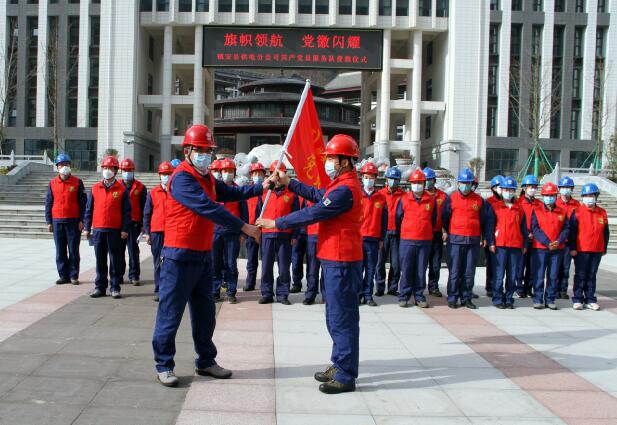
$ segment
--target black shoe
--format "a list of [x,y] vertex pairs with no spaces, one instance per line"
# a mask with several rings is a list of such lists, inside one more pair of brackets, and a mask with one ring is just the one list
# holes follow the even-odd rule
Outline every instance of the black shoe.
[[301,292],[302,287],[300,286],[293,285],[290,289],[289,293],[297,293]]
[[213,295],[213,298],[215,302],[220,302],[221,300],[221,298],[220,293],[218,293]]
[[106,295],[105,292],[102,291],[98,289],[96,289],[91,292],[90,292],[89,296],[92,298],[96,298],[103,297]]
[[232,375],[232,371],[226,369],[222,367],[217,364],[215,364],[207,368],[196,368],[195,371],[198,375],[203,376],[209,376],[218,379],[229,379]]
[[269,296],[262,296],[258,301],[259,304],[268,304],[273,303],[273,297]]
[[437,290],[429,290],[429,295],[439,298],[443,296],[439,289],[435,289]]
[[512,303],[506,303],[505,306],[506,309],[514,309],[514,307]]
[[278,302],[281,304],[284,305],[291,305],[291,302],[287,299],[289,298],[284,298]]
[[487,297],[492,298],[493,296],[493,291],[489,289],[490,290],[486,290],[486,295]]
[[399,294],[397,290],[389,290],[388,289],[387,294],[393,296],[398,296]]
[[312,305],[316,302],[315,301],[314,299],[307,299],[303,300],[302,304],[305,305]]
[[158,292],[157,294],[156,292],[153,298],[153,299],[155,302],[159,302],[160,300]]
[[355,391],[356,387],[355,383],[344,384],[339,382],[335,380],[331,380],[330,382],[323,383],[319,386],[319,390],[324,393],[329,394],[337,394]]
[[518,292],[516,293],[519,298],[527,298],[527,293],[525,292]]
[[477,309],[477,306],[470,300],[469,300],[464,303],[464,306],[470,309]]
[[374,295],[378,297],[380,297],[384,295],[384,291],[382,290],[377,290]]
[[478,299],[479,297],[478,295],[472,292],[472,299]]
[[570,298],[567,293],[568,292],[564,292],[560,294],[559,298],[561,299],[568,300]]
[[455,302],[448,302],[448,307],[452,309],[456,309],[458,308],[458,304]]
[[507,307],[503,304],[496,304],[495,307],[499,309],[504,309]]
[[316,372],[314,375],[314,379],[318,381],[318,382],[325,383],[329,382],[334,379],[336,372],[336,368],[333,366],[331,366],[322,372]]
[[367,302],[367,303],[368,306],[375,307],[379,305],[372,299]]
[[230,304],[238,304],[239,302],[236,297],[235,295],[229,295],[228,297],[227,295],[227,300],[229,303]]
[[256,290],[254,286],[244,286],[243,289],[244,292],[248,292]]
[[67,284],[71,282],[69,279],[61,278],[54,283],[57,285]]
[[80,283],[78,279],[79,278],[72,278],[71,281],[72,284],[75,285],[79,285]]
[[398,304],[400,306],[398,307],[404,308],[408,308],[409,306],[409,304],[407,300],[400,300]]

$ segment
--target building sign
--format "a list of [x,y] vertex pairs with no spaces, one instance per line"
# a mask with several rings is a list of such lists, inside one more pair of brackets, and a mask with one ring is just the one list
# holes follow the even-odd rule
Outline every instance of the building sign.
[[323,68],[373,70],[382,70],[382,30],[333,29],[276,27],[204,26],[203,37],[203,66],[289,68]]

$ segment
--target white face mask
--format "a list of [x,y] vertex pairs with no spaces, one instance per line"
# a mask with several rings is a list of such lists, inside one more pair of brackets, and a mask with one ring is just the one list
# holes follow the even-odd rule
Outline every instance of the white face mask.
[[168,182],[170,177],[169,175],[161,175],[160,177],[161,183],[163,187],[167,187]]
[[502,188],[498,187],[496,189],[496,193],[501,196],[503,195],[503,191]]
[[535,196],[537,189],[533,187],[527,187],[525,190],[526,195],[531,198],[535,197]]
[[399,180],[395,179],[387,179],[387,183],[388,187],[392,188],[396,188],[398,185],[399,184]]
[[198,153],[196,152],[192,154],[191,159],[192,164],[200,171],[204,174],[208,169],[212,159],[212,155],[208,153]]
[[572,189],[568,187],[563,187],[559,189],[560,194],[563,196],[571,197],[572,193]]
[[224,172],[220,175],[222,176],[222,181],[228,184],[232,183],[234,178],[234,173]]
[[115,174],[111,169],[103,169],[102,172],[103,178],[107,180],[114,178]]
[[412,183],[411,186],[411,191],[414,193],[418,194],[424,191],[424,185],[420,183]]
[[593,196],[586,196],[582,198],[583,203],[588,207],[593,207],[595,204],[596,206],[596,198]]
[[253,184],[258,185],[262,183],[263,183],[263,177],[258,175],[254,175],[253,177],[252,175],[252,180]]
[[503,191],[502,194],[503,199],[506,201],[511,201],[514,197],[514,192],[508,191]]
[[217,171],[211,173],[213,174],[213,175],[216,180],[221,180],[221,173]]
[[134,178],[134,172],[126,171],[124,172],[122,172],[122,176],[123,180],[133,180]]
[[363,181],[363,184],[364,188],[367,192],[372,190],[374,188],[375,180],[376,179],[364,177],[362,181]]
[[332,162],[328,161],[326,161],[324,165],[324,168],[327,175],[332,179],[334,179],[338,173],[336,169],[336,164]]
[[70,166],[66,165],[68,166],[63,166],[58,169],[58,171],[61,175],[66,176],[70,175],[71,174],[71,170]]

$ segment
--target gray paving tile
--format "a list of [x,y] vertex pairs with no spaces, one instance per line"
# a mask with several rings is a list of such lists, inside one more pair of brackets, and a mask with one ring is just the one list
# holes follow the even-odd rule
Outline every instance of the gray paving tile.
[[73,405],[59,404],[39,403],[31,402],[23,403],[0,401],[0,424],[5,425],[25,424],[32,425],[64,425],[71,424],[76,417],[80,414],[81,407]]
[[155,409],[176,409],[182,405],[186,395],[188,382],[183,383],[183,387],[173,388],[168,388],[156,383],[154,380],[148,382],[142,381],[120,380],[110,381],[101,389],[91,403],[91,406],[104,407],[124,407],[144,409],[150,408]]
[[113,408],[105,407],[89,407],[84,410],[73,424],[74,425],[169,425],[174,424],[179,413],[179,409],[165,409],[114,407]]
[[59,353],[62,354],[99,357],[106,358],[128,358],[133,349],[135,344],[130,342],[121,341],[96,340],[80,338],[78,339],[74,339],[67,343]]
[[10,375],[0,374],[0,400],[2,396],[18,385],[18,384],[23,378],[23,376],[15,375]]
[[32,402],[41,404],[56,403],[74,405],[83,405],[88,403],[103,386],[106,382],[102,380],[49,377],[26,377],[5,396],[2,401],[11,401]]
[[57,352],[65,346],[68,342],[68,340],[64,338],[38,338],[23,336],[18,334],[0,343],[0,352],[15,352],[27,354],[37,353],[38,354],[52,354]]
[[113,377],[120,365],[121,360],[77,355],[60,354],[56,354],[38,368],[32,372],[32,376],[75,378],[84,378],[105,379]]
[[[500,417],[523,418],[531,417],[532,418],[552,418],[554,415],[527,393],[521,390],[507,390],[475,389],[472,391],[465,389],[445,389],[445,391],[453,402],[469,417],[476,416],[486,416],[497,415]],[[496,412],[496,406],[499,406]]]
[[459,409],[441,389],[427,388],[396,388],[392,389],[378,389],[374,391],[366,391],[362,389],[362,394],[372,416],[387,415],[403,415],[425,417],[437,417],[444,416],[448,417],[463,416],[463,412]]
[[405,416],[375,416],[374,418],[376,425],[468,425],[471,423],[469,419],[465,417],[420,417],[422,418]]
[[356,415],[350,414],[346,415],[328,414],[303,414],[281,413],[277,415],[277,425],[313,425],[317,424],[322,425],[376,425],[376,423],[372,416],[368,415]]
[[46,354],[16,353],[0,351],[0,373],[8,375],[28,375],[46,361],[51,356]]

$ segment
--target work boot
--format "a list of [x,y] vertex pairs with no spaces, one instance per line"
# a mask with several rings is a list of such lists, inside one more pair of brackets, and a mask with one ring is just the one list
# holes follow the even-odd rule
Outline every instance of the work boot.
[[258,301],[259,304],[268,304],[273,303],[273,297],[271,296],[262,296]]
[[514,309],[514,305],[511,303],[506,303],[505,306],[506,309],[512,309],[510,310]]
[[415,305],[421,308],[427,308],[429,307],[429,303],[425,300],[420,300],[422,301],[416,301]]
[[316,302],[315,301],[314,299],[307,299],[303,300],[302,304],[305,305],[312,305]]
[[232,371],[224,368],[215,363],[215,364],[209,367],[205,368],[196,368],[195,371],[198,375],[203,376],[208,376],[213,377],[217,379],[229,379],[232,375]]
[[534,309],[539,310],[544,309],[544,304],[540,303],[534,303],[533,306]]
[[400,300],[399,303],[399,307],[404,308],[408,308],[409,306],[409,304],[407,300]]
[[478,299],[479,297],[479,295],[475,294],[477,293],[472,292],[472,299]]
[[318,381],[318,382],[325,383],[334,380],[335,375],[337,370],[334,366],[329,366],[325,371],[321,372],[316,372],[314,375],[314,379]]
[[69,279],[61,278],[55,282],[56,285],[60,285],[70,283],[70,281]]
[[229,303],[230,304],[238,304],[239,302],[236,297],[235,295],[229,295],[228,297],[227,295],[227,300]]
[[292,286],[290,289],[290,293],[297,293],[301,292],[301,286],[293,285]]
[[96,289],[89,293],[89,295],[91,298],[95,298],[104,297],[106,293],[98,289]]
[[254,286],[244,286],[243,289],[244,292],[248,292],[256,290]]
[[389,290],[388,289],[387,294],[393,296],[398,296],[399,294],[397,290]]
[[558,308],[556,304],[554,303],[548,303],[547,306],[550,310],[558,310]]
[[464,304],[465,308],[466,307],[469,309],[477,309],[477,306],[470,300],[466,301]]
[[379,289],[375,292],[375,296],[380,297],[384,295],[384,290]]
[[71,278],[71,283],[74,285],[79,285],[80,283],[78,279],[76,278],[72,279]]
[[495,307],[499,309],[504,309],[507,307],[503,304],[495,304]]
[[566,293],[568,292],[564,292],[560,294],[559,298],[561,299],[568,300],[569,298],[568,294]]
[[368,306],[375,307],[379,305],[372,299],[367,302],[367,303]]
[[138,280],[132,280],[131,283],[134,286],[141,286],[141,282]]
[[291,305],[291,303],[286,296],[285,298],[284,298],[278,302],[281,304],[284,305]]
[[157,293],[155,293],[153,297],[153,299],[155,302],[159,302],[160,301],[159,294]]
[[448,302],[448,307],[452,309],[456,309],[458,308],[458,304],[455,302]]
[[329,394],[337,394],[355,391],[356,387],[354,382],[348,383],[349,384],[344,384],[340,382],[335,380],[328,381],[330,382],[323,383],[319,386],[319,390],[324,393]]
[[439,298],[443,296],[440,290],[438,289],[434,289],[436,290],[429,290],[429,295]]
[[175,387],[179,384],[179,379],[177,378],[172,370],[168,370],[170,371],[166,371],[157,373],[157,380],[163,385],[169,387]]
[[120,299],[121,297],[121,295],[119,291],[112,291],[111,294],[112,298],[115,299]]

